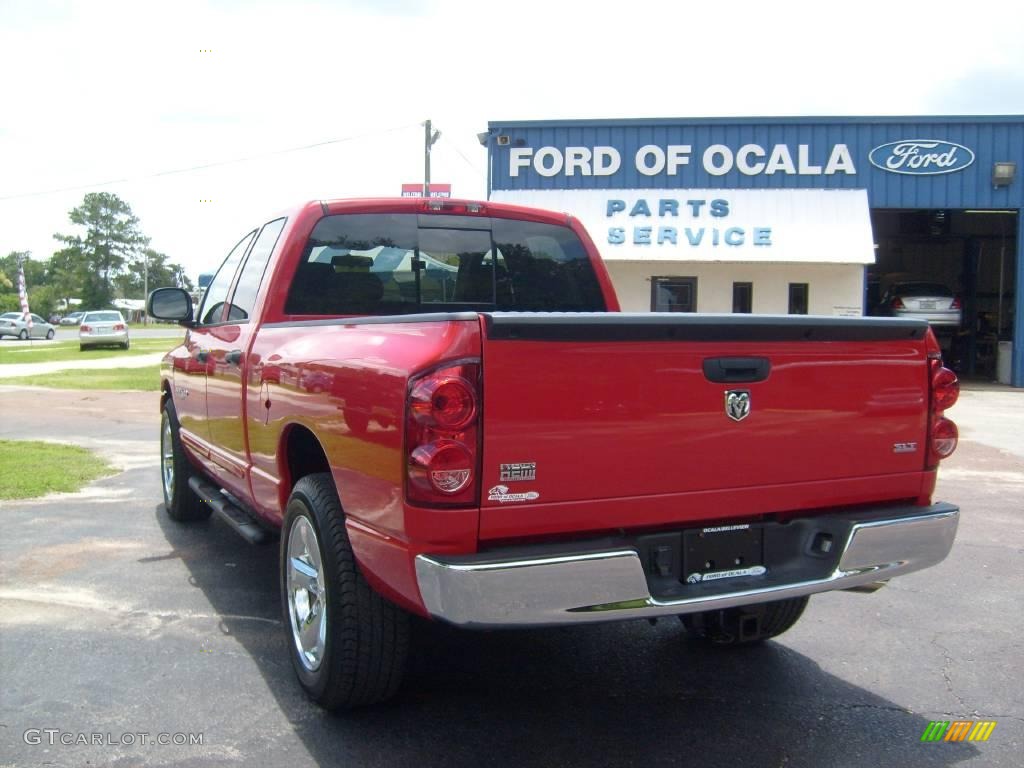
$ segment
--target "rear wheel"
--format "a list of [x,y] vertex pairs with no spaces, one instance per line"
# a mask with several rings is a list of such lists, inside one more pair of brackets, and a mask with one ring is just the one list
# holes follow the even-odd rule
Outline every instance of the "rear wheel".
[[28,333],[26,329],[22,329],[19,334],[19,339],[22,340],[27,340],[28,338]]
[[161,476],[165,507],[170,518],[176,521],[183,522],[202,520],[208,518],[212,508],[207,504],[203,504],[189,486],[188,481],[194,471],[183,453],[179,435],[179,426],[173,403],[169,398],[164,406],[161,422]]
[[687,631],[695,638],[709,645],[720,647],[736,647],[753,645],[782,634],[789,629],[799,620],[809,601],[808,596],[791,599],[694,614],[684,614],[679,617]]
[[51,340],[54,338],[55,332],[52,328],[47,332],[46,337],[47,340]]
[[128,350],[130,347],[130,342],[127,340],[121,345],[124,350]]
[[285,631],[287,635],[292,663],[300,682],[310,697],[326,709],[350,709],[380,702],[392,697],[400,685],[408,651],[409,623],[407,614],[375,592],[367,583],[356,562],[345,527],[342,509],[330,474],[324,473],[305,476],[296,484],[288,503],[281,536],[281,584]]

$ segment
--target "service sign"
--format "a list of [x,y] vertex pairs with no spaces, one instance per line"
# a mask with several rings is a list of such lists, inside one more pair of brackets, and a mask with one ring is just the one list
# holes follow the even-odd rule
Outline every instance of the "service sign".
[[721,261],[754,262],[874,263],[874,252],[866,190],[806,190],[647,189],[643,190],[494,190],[492,200],[567,212],[581,220],[606,260],[647,261]]

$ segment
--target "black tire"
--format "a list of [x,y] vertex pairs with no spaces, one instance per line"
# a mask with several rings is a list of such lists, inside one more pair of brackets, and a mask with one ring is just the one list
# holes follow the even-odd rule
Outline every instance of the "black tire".
[[130,342],[126,341],[121,345],[122,349],[127,350],[129,350],[130,346]]
[[47,340],[51,340],[54,338],[55,332],[52,328],[47,333],[46,338]]
[[[212,510],[209,504],[204,504],[188,485],[188,480],[195,472],[185,456],[181,445],[179,433],[179,424],[173,403],[169,398],[163,408],[161,424],[161,482],[167,514],[173,520],[180,522],[191,522],[207,519]],[[173,472],[169,490],[166,472],[168,461]],[[169,429],[170,457],[167,456],[167,437],[164,432]]]
[[27,340],[29,336],[28,333],[27,329],[22,329],[19,334],[18,338],[21,340]]
[[680,619],[689,634],[701,642],[716,647],[739,647],[757,644],[786,632],[800,619],[809,601],[808,596],[709,612],[680,615]]
[[[303,688],[316,703],[328,710],[359,708],[387,700],[397,692],[404,674],[409,644],[409,617],[405,612],[375,592],[365,580],[354,557],[345,527],[343,513],[330,473],[319,473],[300,478],[289,499],[282,529],[280,581],[283,607],[283,623],[292,664]],[[289,596],[289,574],[294,572],[288,547],[294,535],[299,547],[303,530],[308,534],[311,527],[319,555],[318,577],[314,581],[318,590],[310,592],[293,608]],[[321,620],[326,623],[322,649],[312,659],[299,650],[301,641],[297,635],[302,623],[300,602],[325,611]],[[326,600],[319,602],[325,589]]]

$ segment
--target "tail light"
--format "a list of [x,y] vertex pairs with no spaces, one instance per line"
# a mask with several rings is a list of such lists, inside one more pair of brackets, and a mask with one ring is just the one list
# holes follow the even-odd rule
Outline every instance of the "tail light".
[[895,297],[892,301],[890,305],[891,309],[904,309],[905,305],[900,297]]
[[121,331],[125,330],[125,325],[121,323],[120,323],[113,325],[113,330],[116,331]]
[[958,309],[956,310],[962,309],[962,305],[960,297],[954,297],[950,305],[950,309]]
[[444,212],[456,214],[460,213],[473,214],[483,214],[486,212],[484,204],[477,202],[454,201],[443,199],[432,198],[427,200],[424,204],[424,210],[432,212]]
[[410,503],[438,506],[461,506],[477,504],[479,495],[480,383],[480,365],[477,360],[451,363],[420,375],[410,381],[407,400],[406,435],[407,497]]
[[944,416],[944,411],[953,406],[957,402],[959,394],[959,381],[955,372],[943,366],[940,347],[933,332],[930,328],[927,333],[926,342],[929,370],[929,427],[927,459],[927,465],[929,469],[936,467],[941,460],[947,458],[955,451],[958,441],[958,431],[955,423]]
[[81,325],[80,326],[80,332],[89,333],[93,330],[90,326],[83,324]]
[[945,418],[940,418],[932,424],[930,448],[936,461],[946,458],[952,454],[957,447],[958,439],[958,431],[954,422]]

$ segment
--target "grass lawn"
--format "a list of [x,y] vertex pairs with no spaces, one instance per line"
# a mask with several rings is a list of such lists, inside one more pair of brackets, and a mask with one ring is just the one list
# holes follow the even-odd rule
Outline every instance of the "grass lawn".
[[114,474],[115,470],[105,461],[84,448],[36,441],[18,441],[0,440],[0,499],[19,499],[32,498],[55,492],[73,492],[95,479]]
[[63,389],[73,389],[92,390],[96,389],[115,390],[158,391],[160,383],[159,366],[148,366],[137,368],[89,369],[65,370],[31,376],[6,378],[0,379],[0,384],[25,385]]
[[77,340],[31,345],[0,342],[0,364],[72,361],[119,357],[168,351],[180,343],[179,338],[144,338],[131,340],[130,350],[123,350],[113,347],[102,347],[81,351]]

